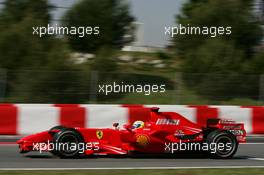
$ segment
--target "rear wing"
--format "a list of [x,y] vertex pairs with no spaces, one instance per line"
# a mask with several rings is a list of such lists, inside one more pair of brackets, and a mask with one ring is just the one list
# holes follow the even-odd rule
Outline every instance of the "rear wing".
[[240,142],[246,142],[246,132],[243,123],[236,123],[235,121],[231,120],[213,119],[208,119],[207,122],[207,128],[211,128],[227,130],[228,131],[235,135],[239,143]]

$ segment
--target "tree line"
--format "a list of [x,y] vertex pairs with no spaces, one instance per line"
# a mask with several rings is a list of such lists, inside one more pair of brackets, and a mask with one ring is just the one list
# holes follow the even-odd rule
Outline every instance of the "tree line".
[[[67,9],[60,22],[62,26],[100,26],[100,37],[92,36],[80,38],[74,35],[37,37],[32,35],[32,26],[45,26],[53,22],[51,18],[51,12],[57,9],[46,0],[7,0],[2,3],[3,7],[0,11],[0,68],[8,70],[7,85],[7,95],[10,101],[30,101],[34,97],[38,97],[34,102],[83,102],[88,98],[89,84],[89,71],[93,69],[101,71],[112,72],[118,71],[118,67],[114,59],[112,50],[119,50],[125,45],[133,41],[133,23],[135,19],[131,14],[129,6],[126,1],[114,0],[82,0]],[[259,88],[257,76],[246,79],[240,75],[258,75],[264,73],[264,54],[263,49],[259,48],[263,37],[263,29],[261,24],[255,17],[252,11],[253,0],[190,0],[183,5],[181,13],[175,18],[175,23],[184,25],[197,26],[232,26],[232,34],[227,36],[223,35],[214,38],[202,35],[177,35],[172,41],[175,57],[170,59],[181,59],[180,71],[184,73],[184,81],[187,87],[208,98],[219,97],[227,98],[240,97],[243,93],[253,98],[257,96],[255,89]],[[76,66],[70,58],[72,52],[94,53],[96,57],[94,62],[90,67],[84,66]],[[238,89],[235,85],[238,80],[244,81],[244,85]],[[204,89],[210,89],[210,92],[205,92]],[[224,75],[218,78],[214,75]],[[194,73],[200,76],[192,76]]]

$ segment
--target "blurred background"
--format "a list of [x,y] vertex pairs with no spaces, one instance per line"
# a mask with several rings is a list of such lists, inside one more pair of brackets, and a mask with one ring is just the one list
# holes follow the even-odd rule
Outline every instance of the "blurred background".
[[[145,104],[214,104],[237,105],[264,105],[264,43],[263,36],[264,26],[264,0],[165,0],[152,0],[150,5],[149,1],[135,0],[44,0],[0,0],[0,102],[17,103],[78,103]],[[215,38],[198,35],[179,35],[173,38],[164,35],[164,26],[174,26],[178,24],[197,26],[232,26],[232,34],[228,36],[223,35]],[[115,82],[131,84],[166,84],[166,93],[153,93],[148,96],[143,94],[129,93],[112,94],[107,96],[98,93],[98,85]],[[41,26],[47,26],[48,24],[62,26],[100,26],[100,37],[90,36],[80,38],[76,35],[49,35],[41,38],[33,34],[32,27]]]

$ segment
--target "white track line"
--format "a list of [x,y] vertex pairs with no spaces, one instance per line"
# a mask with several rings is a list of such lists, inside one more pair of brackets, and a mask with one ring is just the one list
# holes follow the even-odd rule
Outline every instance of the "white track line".
[[176,169],[232,169],[251,168],[264,168],[264,166],[211,166],[209,167],[125,167],[107,168],[0,168],[0,171],[44,171],[44,170],[48,171],[52,170],[52,171],[71,170],[156,170]]
[[264,158],[260,158],[254,157],[252,158],[246,158],[249,160],[255,160],[264,161]]

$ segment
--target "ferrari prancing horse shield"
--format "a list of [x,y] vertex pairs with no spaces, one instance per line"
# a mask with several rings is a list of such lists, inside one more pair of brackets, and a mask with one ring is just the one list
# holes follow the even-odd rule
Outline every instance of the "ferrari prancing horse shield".
[[99,130],[97,130],[96,133],[96,135],[98,139],[102,139],[103,135],[103,131]]

